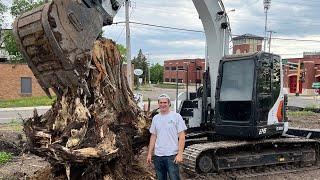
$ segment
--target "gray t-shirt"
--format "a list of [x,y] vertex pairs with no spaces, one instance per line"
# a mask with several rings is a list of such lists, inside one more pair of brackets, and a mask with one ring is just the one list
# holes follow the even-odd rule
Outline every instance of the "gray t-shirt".
[[153,117],[152,123],[150,129],[149,128],[150,133],[157,135],[155,147],[155,155],[160,156],[169,156],[174,155],[178,153],[178,133],[179,133],[187,129],[187,128],[184,121],[181,116],[181,115],[173,111],[170,111],[169,113],[165,115],[157,114],[157,115]]

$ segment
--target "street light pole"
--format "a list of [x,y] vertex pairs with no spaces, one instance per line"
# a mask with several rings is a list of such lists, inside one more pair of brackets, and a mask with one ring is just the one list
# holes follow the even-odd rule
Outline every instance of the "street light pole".
[[195,59],[195,70],[196,76],[195,81],[196,91],[197,93],[197,81],[198,77],[197,74],[198,76],[197,71],[197,61]]
[[150,79],[150,74],[151,62],[149,58],[151,54],[150,53],[146,53],[147,57],[148,67],[148,78],[149,86],[151,83],[151,79],[150,81],[151,77]]
[[189,79],[189,63],[186,68],[186,74],[187,72],[186,76],[187,74],[186,81],[187,79],[186,88],[186,92],[187,96],[186,94],[186,100],[189,100],[189,93],[188,89]]
[[271,46],[272,34],[277,32],[273,31],[267,31],[270,33],[269,36],[269,54],[271,51]]
[[176,112],[178,112],[178,67],[176,70]]
[[126,44],[127,54],[126,52],[127,60],[127,78],[129,86],[129,87],[132,91],[132,80],[131,59],[131,39],[130,34],[129,17],[129,7],[130,2],[131,1],[127,0],[125,2],[125,10],[126,28]]
[[267,17],[268,11],[271,5],[271,0],[264,0],[264,4],[265,16],[265,30],[264,34],[265,32],[264,36],[265,40],[264,38],[264,51],[266,51],[266,47],[267,33],[267,19],[268,19]]

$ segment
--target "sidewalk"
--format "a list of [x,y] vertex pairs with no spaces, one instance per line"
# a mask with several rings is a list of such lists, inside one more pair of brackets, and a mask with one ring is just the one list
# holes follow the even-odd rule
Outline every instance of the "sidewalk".
[[37,106],[35,107],[20,107],[4,108],[0,108],[0,113],[2,112],[17,111],[27,111],[36,109],[39,110],[46,110],[50,109],[51,106]]
[[16,120],[21,121],[21,119],[25,119],[33,116],[33,113],[34,109],[37,109],[38,114],[40,115],[44,114],[47,110],[49,110],[51,106],[38,106],[36,107],[26,107],[8,108],[0,108],[0,123],[10,123],[12,120]]

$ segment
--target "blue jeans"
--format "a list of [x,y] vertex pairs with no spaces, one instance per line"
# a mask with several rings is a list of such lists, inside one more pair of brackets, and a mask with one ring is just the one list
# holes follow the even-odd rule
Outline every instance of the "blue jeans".
[[174,158],[175,160],[176,155],[171,155],[173,156],[153,156],[153,160],[155,168],[157,179],[158,180],[167,180],[168,174],[170,179],[171,180],[180,180],[179,165],[174,163]]

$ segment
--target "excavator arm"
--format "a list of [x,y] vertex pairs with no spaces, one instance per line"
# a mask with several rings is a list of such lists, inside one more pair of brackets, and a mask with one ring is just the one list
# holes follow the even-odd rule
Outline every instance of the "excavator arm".
[[51,97],[49,89],[50,87],[56,95],[60,96],[69,89],[73,91],[79,91],[90,97],[90,94],[87,83],[85,80],[88,75],[91,57],[91,51],[94,43],[102,29],[103,25],[108,25],[112,24],[113,19],[120,8],[124,0],[54,0],[28,12],[22,14],[15,20],[13,29],[17,43],[30,68],[37,79],[40,85],[49,97]]

